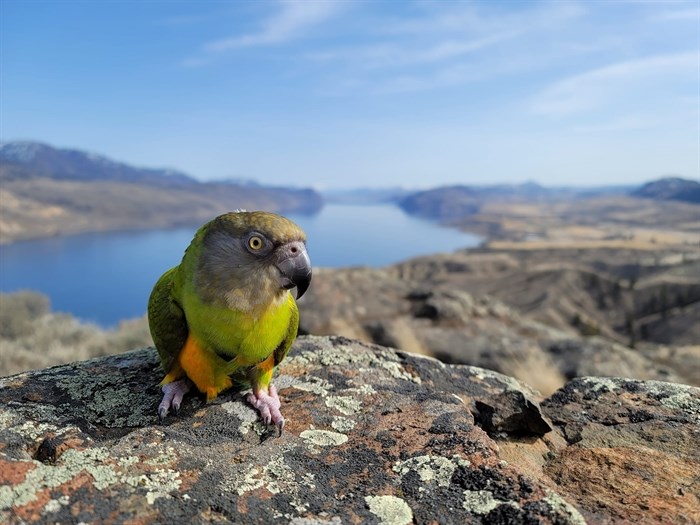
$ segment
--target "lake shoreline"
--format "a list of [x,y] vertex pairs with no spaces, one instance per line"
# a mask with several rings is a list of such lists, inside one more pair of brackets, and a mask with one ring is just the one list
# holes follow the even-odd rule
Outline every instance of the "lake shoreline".
[[[35,290],[50,297],[54,311],[68,312],[77,318],[103,326],[114,326],[118,321],[143,315],[151,288],[163,272],[179,263],[194,234],[203,222],[194,223],[188,222],[167,228],[147,229],[122,228],[113,230],[87,231],[34,239],[25,239],[0,246],[2,265],[0,273],[0,291],[10,292],[22,289]],[[307,232],[309,252],[315,268],[331,268],[364,266],[377,268],[404,261],[413,257],[479,246],[484,239],[430,221],[409,216],[398,207],[387,204],[370,206],[336,205],[329,204],[316,215],[286,214]]]
[[[162,230],[165,231],[191,227],[195,230],[209,219],[205,218],[199,220],[171,221],[164,221],[155,225],[140,225],[132,224],[126,225],[118,223],[103,225],[99,227],[91,227],[87,226],[61,230],[57,229],[35,230],[14,235],[10,235],[6,232],[0,231],[0,247],[13,245],[17,243],[37,241],[83,235],[100,234],[132,233]],[[276,212],[282,215],[307,216],[312,216],[321,212],[321,210],[314,212],[304,213],[296,211],[292,213],[286,212]],[[217,215],[212,215],[209,220],[213,218]]]

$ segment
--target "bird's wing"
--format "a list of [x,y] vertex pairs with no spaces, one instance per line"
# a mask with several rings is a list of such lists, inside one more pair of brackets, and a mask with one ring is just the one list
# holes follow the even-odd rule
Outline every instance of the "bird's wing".
[[186,342],[189,330],[184,313],[173,294],[173,288],[178,267],[174,267],[163,274],[154,287],[149,299],[148,308],[148,317],[151,334],[159,355],[163,369],[168,372]]
[[274,365],[277,366],[285,358],[297,335],[299,322],[299,311],[294,298],[289,294],[289,306],[291,310],[291,316],[287,333],[284,340],[282,342],[274,351]]

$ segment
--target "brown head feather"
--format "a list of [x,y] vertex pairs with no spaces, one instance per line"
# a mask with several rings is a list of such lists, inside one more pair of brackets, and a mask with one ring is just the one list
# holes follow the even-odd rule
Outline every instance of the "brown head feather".
[[210,222],[208,230],[224,230],[233,236],[240,237],[251,231],[257,231],[264,234],[270,241],[276,244],[297,240],[306,242],[306,236],[302,229],[289,219],[273,213],[263,211],[241,212],[224,213]]
[[[277,260],[275,254],[277,248],[294,241],[306,242],[306,236],[302,229],[289,219],[273,213],[258,211],[249,212],[239,211],[220,215],[202,228],[199,234],[201,243],[194,266],[194,279],[195,289],[202,299],[210,303],[225,303],[230,307],[242,310],[261,308],[273,301],[282,298],[287,291],[279,287],[279,271],[275,266]],[[252,254],[246,249],[245,240],[253,231],[261,234],[272,244],[266,254],[258,256]]]

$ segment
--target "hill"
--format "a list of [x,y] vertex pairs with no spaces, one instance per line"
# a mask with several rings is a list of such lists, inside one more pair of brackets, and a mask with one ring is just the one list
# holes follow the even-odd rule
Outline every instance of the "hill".
[[629,194],[629,189],[618,187],[590,189],[544,188],[531,185],[482,187],[462,186],[442,187],[408,195],[399,202],[399,206],[409,214],[433,220],[484,236],[488,247],[500,249],[536,250],[553,248],[600,249],[598,248],[657,250],[663,246],[674,248],[696,246],[700,225],[700,209],[696,203],[658,198],[646,198]]
[[482,200],[475,190],[466,186],[452,186],[432,189],[411,194],[399,200],[398,205],[407,213],[423,218],[447,222],[473,215],[479,210]]
[[625,186],[611,186],[584,188],[574,187],[545,187],[534,182],[526,182],[521,184],[477,185],[459,185],[438,187],[405,195],[398,201],[398,205],[408,213],[428,219],[446,222],[462,219],[477,214],[487,203],[527,203],[531,204],[561,202],[579,199],[605,196],[624,195],[631,190]]
[[126,229],[148,229],[200,223],[216,215],[236,208],[269,210],[284,213],[314,213],[322,207],[322,197],[313,190],[256,186],[227,182],[201,182],[181,172],[165,169],[138,168],[97,155],[76,150],[60,149],[33,142],[11,142],[0,145],[0,205],[2,209],[0,220],[0,242],[72,233]]
[[650,182],[635,190],[630,194],[633,196],[652,199],[680,201],[694,203],[700,203],[700,182],[676,177],[669,177]]

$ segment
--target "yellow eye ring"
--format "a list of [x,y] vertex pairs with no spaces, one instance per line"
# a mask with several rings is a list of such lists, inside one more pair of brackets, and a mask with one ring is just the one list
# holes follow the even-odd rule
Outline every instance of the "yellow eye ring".
[[254,235],[250,237],[248,241],[248,245],[250,249],[256,251],[260,250],[263,246],[264,244],[263,240],[260,236]]

